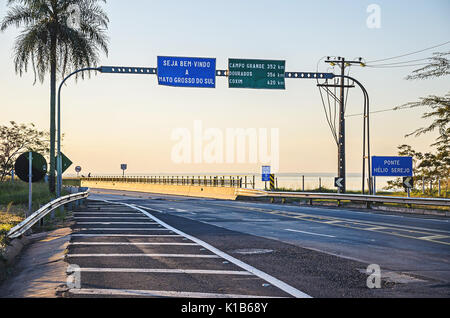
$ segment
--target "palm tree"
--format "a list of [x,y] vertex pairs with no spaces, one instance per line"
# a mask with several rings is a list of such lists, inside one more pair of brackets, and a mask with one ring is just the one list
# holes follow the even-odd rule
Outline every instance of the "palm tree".
[[99,1],[106,2],[106,0],[8,0],[9,11],[0,23],[0,30],[4,32],[9,26],[22,27],[21,34],[17,37],[14,48],[14,58],[15,70],[20,76],[28,70],[29,63],[32,66],[36,82],[37,77],[42,84],[46,74],[50,71],[50,179],[49,183],[50,191],[55,192],[55,120],[56,86],[57,77],[63,78],[65,74],[77,69],[85,67],[95,67],[99,60],[99,52],[103,51],[107,56],[108,52],[108,39],[105,33],[108,26],[109,20],[106,14],[98,4]]

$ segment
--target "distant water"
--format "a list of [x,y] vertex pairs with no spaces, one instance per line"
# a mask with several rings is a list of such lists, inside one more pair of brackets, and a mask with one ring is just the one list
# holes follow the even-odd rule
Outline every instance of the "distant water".
[[[305,191],[319,188],[319,185],[328,189],[335,189],[334,184],[334,179],[336,175],[332,173],[280,173],[276,175],[277,185],[280,188],[292,189],[294,190],[303,189],[303,175],[304,177],[304,187]],[[239,176],[243,177],[243,183],[245,180],[245,176],[247,176],[247,187],[252,187],[251,183],[255,175],[255,187],[258,189],[264,189],[265,184],[261,179],[261,174],[243,174],[221,173],[194,173],[190,174],[174,173],[137,173],[135,174],[125,174],[131,176],[191,176],[205,176],[209,177],[220,176],[224,176],[228,177],[233,176]],[[346,182],[347,184],[347,190],[362,190],[362,178],[360,173],[348,173]],[[387,185],[387,181],[396,179],[394,178],[378,177],[376,180],[376,186],[378,190],[380,190]],[[92,176],[122,176],[117,174],[92,174]],[[71,174],[67,174],[67,177],[74,177],[77,175]],[[366,176],[365,190],[368,189]]]

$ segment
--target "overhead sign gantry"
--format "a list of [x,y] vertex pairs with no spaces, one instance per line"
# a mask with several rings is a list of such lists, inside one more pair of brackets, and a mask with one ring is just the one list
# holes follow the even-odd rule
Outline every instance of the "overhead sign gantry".
[[[121,66],[110,66],[90,67],[77,70],[65,77],[59,86],[58,95],[58,125],[57,168],[58,174],[57,195],[60,196],[62,184],[62,172],[63,166],[61,153],[60,100],[61,90],[67,79],[80,72],[87,71],[96,71],[103,73],[144,75],[157,75],[159,85],[178,87],[205,88],[216,88],[216,77],[228,77],[228,88],[270,89],[275,90],[285,90],[285,79],[301,79],[328,80],[336,77],[351,80],[362,89],[364,97],[364,119],[368,128],[369,108],[369,98],[367,92],[360,82],[349,76],[330,73],[308,72],[286,72],[286,60],[270,60],[229,58],[227,70],[216,70],[216,58],[195,57],[157,56],[157,68]],[[345,175],[340,177],[339,184],[345,185]],[[369,180],[371,178],[371,169],[369,160],[368,169]],[[364,175],[365,168],[363,163],[363,193],[364,191]],[[362,158],[366,158],[365,149]],[[364,134],[364,149],[366,140]],[[370,149],[367,155],[370,159]]]

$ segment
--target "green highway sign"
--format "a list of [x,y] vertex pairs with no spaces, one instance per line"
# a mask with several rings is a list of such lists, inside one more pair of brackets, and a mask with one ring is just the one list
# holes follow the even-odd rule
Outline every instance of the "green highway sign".
[[[63,174],[72,164],[72,161],[68,158],[61,152],[62,165],[62,169],[61,170]],[[55,159],[56,163],[57,161],[57,156]]]
[[285,90],[285,61],[277,60],[240,59],[229,59],[228,77],[229,83],[229,88],[241,88],[264,89],[278,89]]

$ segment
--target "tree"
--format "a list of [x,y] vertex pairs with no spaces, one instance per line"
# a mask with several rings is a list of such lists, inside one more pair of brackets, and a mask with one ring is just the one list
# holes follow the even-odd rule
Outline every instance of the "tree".
[[5,177],[11,174],[11,171],[18,156],[27,151],[35,151],[45,155],[49,155],[49,133],[44,131],[37,130],[34,124],[18,124],[12,120],[9,126],[0,126],[0,182],[4,181]]
[[55,191],[55,121],[56,87],[57,77],[63,78],[68,72],[85,67],[94,67],[98,64],[100,50],[108,55],[107,37],[105,33],[109,20],[103,10],[98,4],[99,0],[8,0],[9,11],[0,23],[0,30],[3,31],[12,26],[24,28],[16,40],[14,48],[14,58],[15,70],[20,76],[27,71],[31,63],[35,77],[42,83],[46,74],[50,73],[50,174],[49,185],[51,193]]
[[[401,108],[410,107],[426,106],[431,110],[426,112],[422,116],[423,119],[433,119],[432,123],[428,126],[419,128],[412,132],[406,135],[406,137],[414,136],[417,137],[437,130],[439,135],[431,146],[437,148],[435,153],[428,152],[424,154],[416,152],[408,145],[398,146],[400,156],[411,156],[416,163],[414,169],[416,178],[421,182],[426,180],[430,182],[430,193],[432,189],[432,182],[441,178],[445,180],[447,192],[450,175],[450,92],[443,96],[430,95],[426,97],[421,97],[417,102],[411,102],[401,106]],[[444,53],[434,53],[430,63],[424,67],[414,71],[405,79],[410,80],[420,80],[443,77],[450,74],[450,62],[447,57],[450,53],[449,51]],[[387,189],[397,188],[401,188],[401,183],[399,179],[388,182]]]

